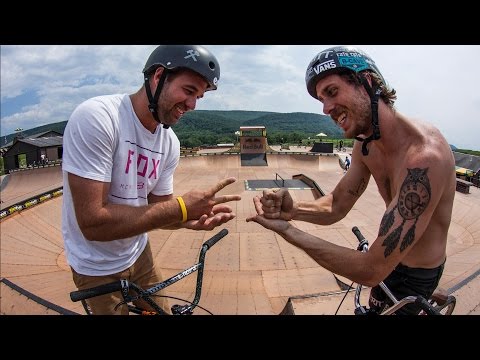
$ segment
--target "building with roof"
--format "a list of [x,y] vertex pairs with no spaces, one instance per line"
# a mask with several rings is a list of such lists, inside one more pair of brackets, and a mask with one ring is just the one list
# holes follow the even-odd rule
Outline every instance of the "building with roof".
[[453,151],[456,166],[457,166],[468,169],[474,172],[474,173],[478,173],[480,170],[480,157],[475,155],[467,154],[462,153]]
[[62,159],[63,151],[63,136],[59,133],[55,131],[49,131],[32,135],[26,137],[16,137],[11,144],[7,144],[4,148],[8,149],[3,153],[5,173],[19,168],[23,165],[21,159],[25,159],[26,165],[41,164],[44,157],[45,157],[50,161],[55,161]]
[[467,180],[472,182],[475,186],[480,187],[480,157],[478,156],[452,151],[455,159],[456,171],[457,177]]

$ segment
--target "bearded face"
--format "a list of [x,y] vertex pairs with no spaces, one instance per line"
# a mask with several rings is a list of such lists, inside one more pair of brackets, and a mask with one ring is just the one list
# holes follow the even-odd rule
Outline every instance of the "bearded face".
[[345,138],[354,138],[358,136],[363,136],[368,137],[372,131],[371,124],[371,119],[372,115],[370,98],[362,85],[355,85],[338,75],[334,74],[323,79],[318,82],[316,87],[318,98],[323,104],[323,111],[326,115],[330,115],[334,122],[343,129]]

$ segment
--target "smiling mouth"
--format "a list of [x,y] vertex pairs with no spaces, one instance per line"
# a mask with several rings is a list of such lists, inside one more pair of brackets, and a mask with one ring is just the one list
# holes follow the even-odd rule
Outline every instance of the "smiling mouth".
[[178,117],[184,116],[182,115],[187,111],[183,111],[179,106],[175,106],[177,107],[175,108],[177,112],[179,115]]
[[346,120],[346,116],[347,117],[345,113],[342,113],[335,121],[338,126],[343,128],[343,124],[344,124]]

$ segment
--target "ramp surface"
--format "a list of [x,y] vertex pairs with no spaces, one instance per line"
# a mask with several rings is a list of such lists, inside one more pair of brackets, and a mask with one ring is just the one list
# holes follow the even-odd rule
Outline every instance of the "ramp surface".
[[303,190],[314,189],[301,180],[297,179],[289,179],[283,180],[280,179],[276,180],[245,180],[245,189],[248,190],[255,191],[267,189],[280,188],[286,188],[292,190]]
[[[244,220],[254,213],[253,197],[262,194],[261,190],[245,190],[245,180],[272,180],[280,168],[283,179],[302,173],[309,177],[329,193],[343,175],[337,156],[288,155],[270,154],[268,167],[241,167],[239,155],[217,155],[182,157],[175,176],[174,196],[179,196],[192,189],[207,189],[225,177],[234,176],[237,182],[222,190],[219,194],[241,194],[242,200],[231,204],[237,217],[214,231],[168,230],[156,230],[148,233],[155,261],[165,277],[171,276],[196,263],[202,243],[225,227],[230,233],[207,253],[200,305],[217,314],[255,314],[266,315],[279,314],[291,297],[296,299],[294,305],[298,314],[332,314],[342,297],[318,295],[339,292],[340,288],[332,273],[321,267],[302,251],[286,242],[282,237],[254,223],[248,223]],[[73,312],[84,313],[81,304],[71,302],[69,292],[75,290],[69,266],[65,259],[61,228],[62,197],[57,197],[8,217],[0,222],[1,240],[1,277],[9,280],[30,293]],[[446,267],[440,285],[449,290],[480,269],[480,189],[472,187],[470,194],[456,193],[452,220],[448,238]],[[364,194],[345,218],[333,225],[324,226],[294,221],[297,227],[314,235],[320,236],[338,245],[354,249],[358,243],[350,228],[357,225],[368,239],[375,238],[386,206],[378,193],[376,183],[371,180]],[[167,288],[167,294],[192,301],[195,291],[195,276],[190,276]],[[480,293],[472,289],[468,296],[459,297],[457,304],[460,314],[468,314],[480,301]],[[45,308],[18,305],[14,313],[45,314]],[[313,200],[312,190],[290,190],[294,200]],[[3,297],[15,298],[15,293],[8,294],[2,285],[0,313],[11,313],[12,305],[5,305]],[[38,181],[36,175],[23,179],[29,192]],[[18,300],[9,300],[8,304],[14,303]]]
[[244,166],[268,166],[266,154],[264,153],[260,153],[262,154],[241,154],[241,165]]
[[62,186],[63,182],[61,165],[52,166],[22,170],[7,175],[6,184],[2,184],[0,195],[1,199],[1,205],[0,209],[4,209],[29,198]]

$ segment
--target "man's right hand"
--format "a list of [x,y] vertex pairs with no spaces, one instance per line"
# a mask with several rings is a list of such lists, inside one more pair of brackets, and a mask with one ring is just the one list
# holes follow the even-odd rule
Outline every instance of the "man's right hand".
[[[231,218],[232,208],[224,203],[241,200],[241,195],[217,195],[218,192],[227,186],[235,182],[237,178],[231,177],[230,178],[226,178],[220,181],[214,186],[207,191],[195,190],[190,191],[184,194],[182,197],[186,205],[188,220],[200,220],[204,222],[207,220],[204,215],[208,217],[215,217],[222,223]],[[221,220],[222,214],[230,214]]]
[[265,190],[263,191],[263,195],[259,200],[262,205],[263,216],[268,219],[280,219],[289,221],[293,219],[294,215],[294,203],[292,198],[288,190],[284,188],[279,188],[281,189]]
[[253,221],[261,225],[267,229],[274,231],[281,235],[287,231],[292,225],[287,221],[277,218],[274,219],[265,217],[265,213],[263,211],[263,207],[259,196],[255,196],[253,199],[254,206],[257,214],[249,216],[246,220],[246,222]]

